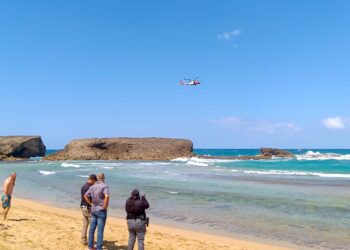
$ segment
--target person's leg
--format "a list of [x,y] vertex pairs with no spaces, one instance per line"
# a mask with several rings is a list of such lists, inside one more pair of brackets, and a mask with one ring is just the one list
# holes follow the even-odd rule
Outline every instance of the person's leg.
[[88,242],[88,248],[90,249],[94,247],[94,235],[97,224],[97,217],[94,211],[94,213],[91,214],[91,221],[89,233]]
[[128,250],[132,250],[134,249],[134,245],[136,240],[136,235],[135,224],[135,220],[131,219],[130,219],[128,220],[127,220],[129,235],[128,246]]
[[143,220],[137,220],[136,223],[136,228],[138,244],[138,250],[144,250],[144,240],[146,232],[146,228],[145,221]]
[[89,209],[85,207],[83,207],[81,208],[83,219],[83,221],[81,235],[81,241],[83,244],[87,244],[87,231],[90,221],[91,215]]
[[7,215],[9,211],[10,207],[5,207],[3,211],[3,221],[5,221],[7,217]]
[[107,212],[106,210],[103,210],[96,212],[98,214],[97,221],[98,228],[97,245],[97,250],[102,250],[103,240],[104,229],[106,221],[107,216]]

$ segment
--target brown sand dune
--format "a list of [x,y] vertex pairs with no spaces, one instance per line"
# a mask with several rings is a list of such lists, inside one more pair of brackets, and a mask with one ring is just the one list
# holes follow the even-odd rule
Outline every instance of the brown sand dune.
[[[81,219],[79,210],[62,209],[31,201],[15,198],[13,201],[13,207],[9,214],[8,219],[4,224],[0,224],[0,250],[15,249],[21,250],[32,249],[87,249],[87,247],[81,245],[79,241],[80,237]],[[146,237],[146,249],[152,250],[161,249],[168,250],[172,249],[177,250],[186,249],[191,250],[210,249],[261,250],[285,250],[290,248],[274,246],[265,244],[202,233],[157,225],[151,225],[148,229]],[[116,218],[109,217],[106,224],[104,242],[104,248],[109,250],[116,249],[127,249],[128,234],[125,220]]]

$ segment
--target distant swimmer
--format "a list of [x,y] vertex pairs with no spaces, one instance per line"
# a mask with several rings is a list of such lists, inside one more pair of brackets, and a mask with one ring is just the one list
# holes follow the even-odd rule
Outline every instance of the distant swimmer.
[[4,180],[2,191],[3,192],[1,197],[2,205],[4,211],[3,216],[3,221],[7,220],[6,219],[11,206],[11,202],[13,190],[15,185],[16,177],[16,173],[14,172],[13,171],[5,181]]

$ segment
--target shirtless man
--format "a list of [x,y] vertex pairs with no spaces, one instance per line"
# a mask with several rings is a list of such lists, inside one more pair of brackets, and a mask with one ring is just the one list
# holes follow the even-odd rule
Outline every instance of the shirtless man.
[[4,210],[3,216],[3,220],[5,221],[8,213],[11,206],[11,196],[15,185],[16,177],[16,173],[14,172],[12,173],[11,173],[9,177],[4,181],[2,190],[3,192],[1,196],[2,206]]

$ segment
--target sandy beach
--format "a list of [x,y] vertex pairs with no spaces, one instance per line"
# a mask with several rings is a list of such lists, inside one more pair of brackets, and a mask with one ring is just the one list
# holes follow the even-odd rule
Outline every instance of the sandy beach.
[[[79,243],[81,223],[80,211],[53,207],[41,203],[15,198],[13,201],[13,206],[5,223],[0,225],[0,249],[88,249]],[[147,249],[220,249],[251,250],[256,249],[281,250],[292,249],[249,241],[218,236],[181,229],[152,224],[148,229],[146,240],[146,245]],[[128,235],[125,219],[119,218],[109,217],[105,228],[104,249],[126,249],[127,245]]]

